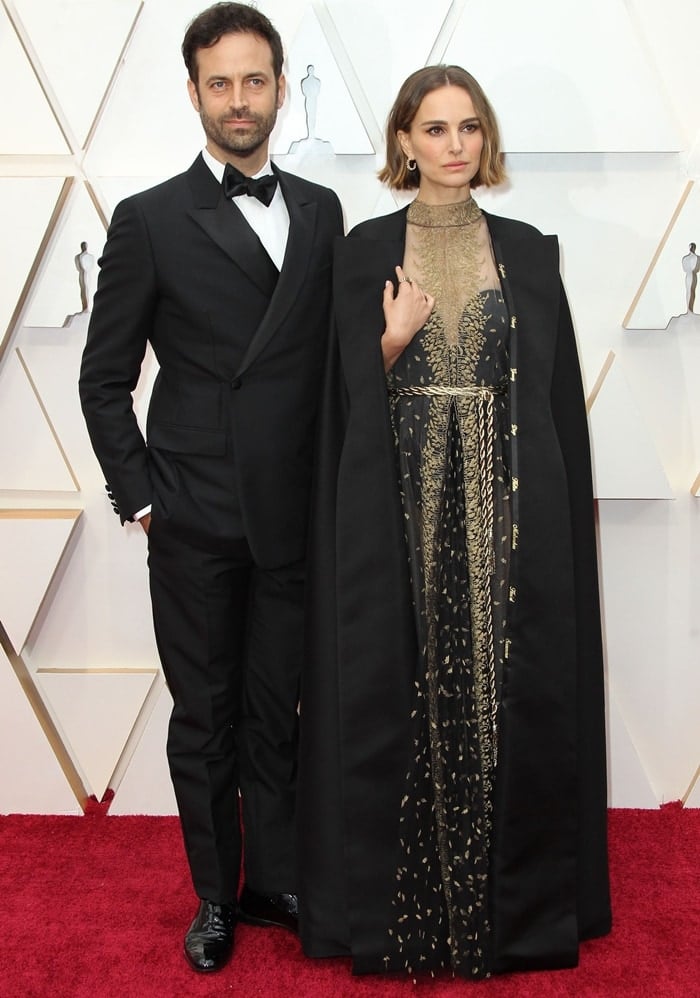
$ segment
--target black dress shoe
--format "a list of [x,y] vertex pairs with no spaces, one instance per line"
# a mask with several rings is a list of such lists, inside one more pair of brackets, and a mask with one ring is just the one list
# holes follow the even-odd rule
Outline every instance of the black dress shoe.
[[198,912],[185,937],[184,946],[185,957],[192,968],[200,972],[210,972],[219,970],[224,967],[232,955],[234,931],[236,920],[236,909],[234,904],[219,904],[206,900],[202,900]]
[[297,934],[298,931],[298,895],[285,893],[266,895],[259,894],[244,885],[238,903],[238,917],[240,921],[253,925],[283,927]]

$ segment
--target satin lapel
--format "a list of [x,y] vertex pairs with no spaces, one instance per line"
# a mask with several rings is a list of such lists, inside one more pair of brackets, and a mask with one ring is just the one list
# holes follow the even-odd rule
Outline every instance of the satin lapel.
[[213,208],[197,208],[188,213],[203,230],[256,285],[266,294],[270,294],[275,285],[277,271],[272,261],[247,221],[236,206],[224,198],[222,193],[218,204]]
[[286,317],[299,294],[307,273],[311,247],[315,236],[318,206],[315,201],[298,200],[291,191],[284,174],[273,168],[278,177],[288,210],[290,221],[288,239],[282,268],[267,310],[249,345],[237,374],[242,374],[267,345]]
[[274,286],[277,275],[277,270],[254,232],[240,211],[231,201],[224,198],[222,189],[200,154],[187,173],[195,207],[187,212],[195,222],[264,293],[269,294]]

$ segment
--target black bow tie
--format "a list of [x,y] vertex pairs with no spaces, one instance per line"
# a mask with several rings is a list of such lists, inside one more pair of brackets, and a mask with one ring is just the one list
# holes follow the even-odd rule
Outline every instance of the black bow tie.
[[225,167],[222,183],[225,197],[230,198],[244,194],[256,198],[266,206],[269,206],[273,198],[277,185],[277,177],[271,173],[256,179],[246,176],[228,162]]

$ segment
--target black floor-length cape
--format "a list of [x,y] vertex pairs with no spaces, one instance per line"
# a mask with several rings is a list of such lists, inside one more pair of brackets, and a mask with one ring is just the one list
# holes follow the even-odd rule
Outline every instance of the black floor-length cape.
[[[560,277],[557,239],[522,223],[486,214],[510,318],[510,386],[512,499],[514,521],[508,621],[508,654],[502,688],[490,879],[492,938],[489,968],[492,972],[571,966],[577,962],[579,940],[608,932],[610,921],[606,844],[606,787],[603,673],[590,452],[582,386],[572,324]],[[394,444],[379,339],[384,328],[381,291],[404,255],[406,209],[363,223],[335,246],[335,318],[321,416],[309,579],[309,660],[303,684],[300,789],[301,934],[305,952],[311,956],[352,955],[354,972],[391,970],[385,959],[399,857],[398,818],[412,747],[410,721],[418,656]]]

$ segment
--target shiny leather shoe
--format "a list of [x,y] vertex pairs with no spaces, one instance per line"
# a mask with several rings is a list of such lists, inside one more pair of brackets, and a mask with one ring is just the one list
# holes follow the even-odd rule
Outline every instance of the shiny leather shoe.
[[199,910],[185,937],[184,944],[185,957],[192,968],[200,972],[210,972],[219,970],[227,964],[233,952],[233,940],[236,921],[236,908],[234,904],[219,904],[206,900],[201,900]]
[[238,903],[238,919],[244,923],[262,926],[272,926],[285,928],[298,934],[298,900],[297,895],[284,893],[268,895],[259,894],[244,885]]

